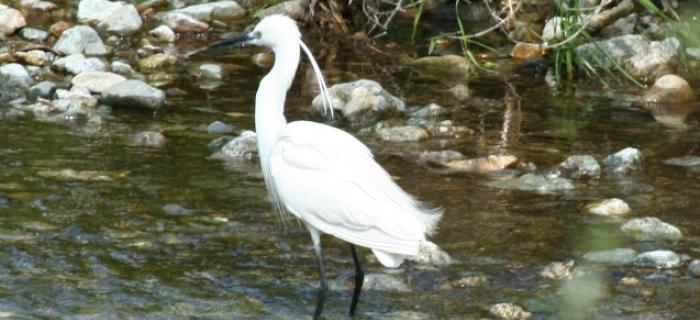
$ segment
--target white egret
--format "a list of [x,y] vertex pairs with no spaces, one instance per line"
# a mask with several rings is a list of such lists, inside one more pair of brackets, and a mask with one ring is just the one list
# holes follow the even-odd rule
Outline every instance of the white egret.
[[332,103],[320,69],[307,46],[301,40],[301,34],[295,22],[284,15],[271,15],[261,20],[252,31],[215,42],[211,46],[221,46],[242,43],[268,47],[274,52],[275,60],[273,67],[260,83],[255,99],[255,123],[259,156],[266,185],[280,214],[290,213],[302,221],[310,233],[320,277],[320,284],[314,318],[320,318],[326,297],[327,291],[320,241],[321,233],[330,234],[349,243],[355,267],[355,287],[349,313],[354,316],[364,277],[355,246],[369,247],[383,266],[394,268],[399,266],[406,256],[418,255],[421,246],[435,229],[442,213],[440,209],[430,209],[402,190],[373,158],[371,151],[361,142],[346,132],[324,124],[306,121],[287,122],[283,113],[286,94],[292,83],[300,60],[300,47],[307,54],[318,80],[326,109],[332,113]]

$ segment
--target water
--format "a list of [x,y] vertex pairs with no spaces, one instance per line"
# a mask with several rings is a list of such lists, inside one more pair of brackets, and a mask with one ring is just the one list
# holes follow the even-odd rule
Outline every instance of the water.
[[[663,319],[700,317],[700,282],[683,268],[669,271],[588,265],[581,258],[583,252],[629,246],[639,251],[664,248],[698,259],[700,177],[697,170],[663,165],[663,159],[698,153],[698,112],[690,114],[683,129],[664,125],[630,102],[628,92],[608,92],[582,87],[570,95],[529,79],[515,79],[507,86],[497,81],[475,81],[469,85],[476,98],[461,104],[449,96],[449,86],[423,79],[384,56],[367,56],[365,49],[343,44],[314,46],[330,84],[361,78],[376,79],[411,106],[435,102],[453,111],[447,118],[475,132],[460,139],[443,138],[408,144],[386,144],[348,124],[331,122],[355,133],[374,150],[376,157],[409,193],[447,209],[435,239],[456,261],[450,267],[426,268],[409,264],[395,271],[382,269],[366,250],[359,251],[367,273],[387,275],[410,288],[408,292],[365,290],[358,308],[359,318],[475,318],[488,316],[488,306],[500,302],[517,303],[533,313],[534,318]],[[259,49],[197,54],[176,68],[174,86],[186,94],[170,98],[165,112],[154,114],[118,109],[111,110],[102,126],[42,123],[29,117],[0,124],[0,318],[145,319],[199,318],[203,319],[308,318],[315,307],[317,276],[308,233],[294,223],[283,228],[269,206],[259,170],[235,170],[209,157],[208,143],[216,137],[202,130],[216,119],[244,129],[253,129],[253,99],[258,81],[266,70],[253,66],[249,57]],[[575,154],[591,154],[599,160],[629,145],[641,149],[647,158],[644,169],[624,179],[605,175],[599,180],[575,182],[576,190],[552,194],[497,190],[485,186],[494,176],[450,172],[418,163],[417,154],[424,150],[456,149],[471,158],[507,152],[544,170]],[[687,237],[679,243],[636,243],[619,233],[620,222],[588,216],[580,209],[589,201],[616,196],[630,203],[633,217],[654,216],[680,227]],[[343,318],[351,300],[352,261],[346,244],[326,236],[323,241],[328,276],[333,285],[324,315],[330,319]],[[288,118],[324,120],[308,108],[316,87],[305,63],[288,97]],[[226,64],[226,83],[213,90],[200,90],[187,72],[204,61]],[[538,273],[552,261],[576,260],[573,281],[544,279]],[[169,141],[160,149],[132,145],[130,136],[142,130],[162,131]],[[62,179],[49,174],[65,169],[98,171],[112,177],[110,181]],[[639,285],[620,285],[623,277],[639,278]],[[168,213],[165,205],[176,205],[188,209]]]

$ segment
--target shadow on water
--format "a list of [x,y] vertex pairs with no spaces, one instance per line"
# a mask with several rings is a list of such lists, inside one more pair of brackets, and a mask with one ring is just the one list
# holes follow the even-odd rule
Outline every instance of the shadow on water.
[[[428,268],[410,264],[395,271],[383,270],[366,249],[361,252],[369,273],[399,280],[397,285],[364,291],[359,311],[362,318],[474,318],[488,316],[488,306],[500,302],[517,303],[533,313],[534,318],[663,319],[700,317],[697,305],[699,282],[682,269],[668,271],[588,264],[580,258],[586,252],[628,246],[638,251],[666,248],[697,258],[700,181],[697,170],[663,165],[663,159],[698,153],[698,112],[688,114],[684,130],[664,125],[626,99],[627,93],[602,94],[595,89],[578,88],[576,95],[566,95],[528,79],[515,79],[509,87],[491,80],[469,84],[474,96],[463,103],[452,98],[446,86],[417,76],[385,56],[370,56],[349,44],[314,47],[331,84],[362,78],[376,79],[411,106],[435,102],[453,111],[446,117],[474,132],[459,138],[437,138],[414,144],[386,144],[347,123],[333,123],[359,135],[374,151],[377,158],[409,193],[447,209],[436,240],[456,261],[450,267]],[[221,162],[210,159],[207,144],[216,137],[201,130],[216,119],[243,129],[253,129],[253,96],[264,70],[250,62],[255,49],[197,54],[182,67],[174,86],[186,94],[171,97],[166,112],[154,115],[114,108],[109,119],[94,131],[80,125],[41,123],[28,118],[0,123],[0,138],[0,314],[13,318],[201,318],[212,319],[271,318],[286,319],[307,318],[313,309],[317,276],[307,233],[293,223],[284,229],[270,209],[261,175],[257,170],[227,170]],[[598,160],[627,146],[639,147],[648,159],[644,169],[622,178],[604,174],[600,179],[576,181],[574,191],[544,194],[487,187],[494,176],[446,172],[420,164],[416,155],[425,150],[453,149],[473,158],[506,152],[541,169],[553,167],[572,154],[590,154]],[[581,208],[591,200],[619,196],[631,205],[635,217],[654,216],[680,227],[688,237],[679,243],[634,242],[619,233],[620,221],[586,216]],[[351,295],[349,276],[352,264],[346,245],[328,238],[324,240],[328,272],[333,284],[326,314],[331,319],[345,314]],[[286,101],[289,119],[319,119],[308,106],[317,88],[304,63]],[[186,70],[208,60],[224,64],[226,80],[212,90],[199,89]],[[142,130],[162,131],[169,140],[162,149],[131,145],[131,135]],[[550,262],[574,260],[573,280],[550,280],[539,274]],[[66,169],[103,172],[108,179],[64,177],[46,174]],[[620,284],[623,278],[639,278],[638,285]],[[509,89],[519,97],[518,105],[509,102]]]

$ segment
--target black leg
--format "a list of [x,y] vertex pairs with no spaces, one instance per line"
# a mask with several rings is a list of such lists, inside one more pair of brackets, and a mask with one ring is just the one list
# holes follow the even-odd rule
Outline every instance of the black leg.
[[328,289],[327,284],[325,278],[325,273],[323,263],[322,254],[321,256],[320,246],[315,245],[314,250],[316,258],[317,267],[319,271],[320,277],[320,284],[318,294],[318,300],[313,319],[316,320],[321,319],[321,315],[326,298]]
[[361,291],[364,279],[364,273],[362,269],[356,252],[356,248],[354,244],[350,243],[350,247],[355,267],[355,286],[352,300],[349,312],[350,317],[354,317],[357,305]]

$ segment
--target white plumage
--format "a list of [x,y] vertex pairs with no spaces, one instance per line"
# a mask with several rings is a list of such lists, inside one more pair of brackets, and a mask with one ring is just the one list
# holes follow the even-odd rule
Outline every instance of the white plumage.
[[321,277],[321,289],[315,317],[320,317],[326,290],[320,244],[320,233],[330,234],[350,243],[356,267],[356,287],[350,314],[354,313],[362,282],[362,272],[352,244],[370,248],[384,266],[397,268],[405,257],[418,254],[425,237],[433,232],[441,216],[441,210],[427,208],[403,191],[375,161],[369,149],[352,135],[328,125],[306,121],[287,123],[283,113],[286,93],[291,85],[298,66],[301,48],[308,55],[320,86],[326,109],[332,113],[332,106],[325,82],[318,66],[310,52],[301,40],[299,31],[294,21],[285,16],[273,15],[261,20],[252,31],[236,38],[219,41],[218,46],[240,42],[266,46],[275,52],[275,63],[271,70],[262,80],[256,95],[255,117],[259,154],[266,184],[279,211],[293,214],[305,224],[311,234]]

